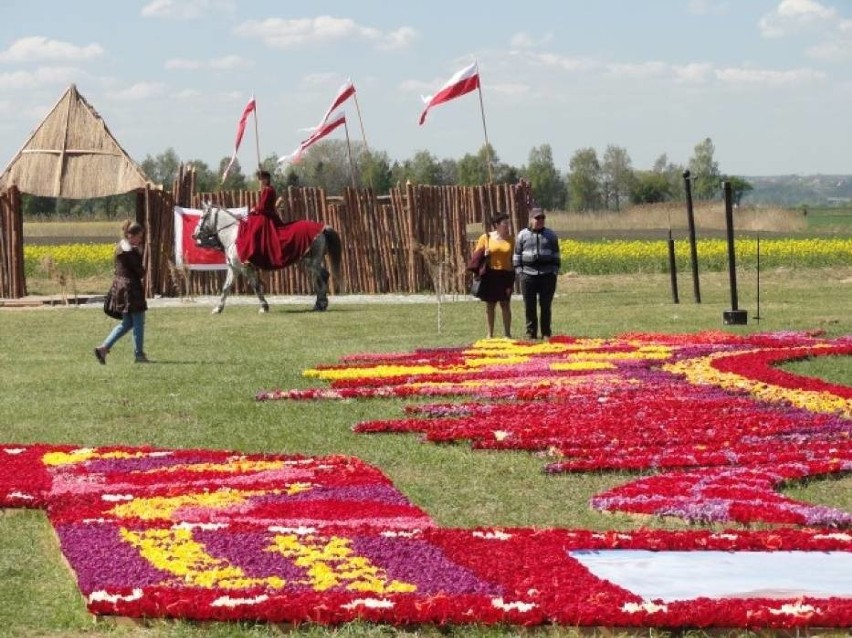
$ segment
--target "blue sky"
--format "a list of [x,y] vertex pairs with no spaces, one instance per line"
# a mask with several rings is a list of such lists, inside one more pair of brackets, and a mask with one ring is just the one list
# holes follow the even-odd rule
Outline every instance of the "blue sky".
[[[610,143],[626,148],[636,169],[647,169],[664,152],[672,162],[686,164],[696,144],[710,136],[722,172],[734,175],[852,174],[852,4],[846,0],[529,0],[512,3],[382,0],[288,2],[284,0],[2,0],[0,7],[0,160],[5,167],[70,84],[74,83],[137,162],[173,147],[182,160],[201,159],[213,168],[232,151],[237,119],[252,92],[257,98],[260,154],[287,155],[306,135],[302,129],[316,124],[347,77],[354,82],[368,145],[402,161],[425,149],[441,160],[478,152],[485,139],[476,93],[433,108],[425,125],[417,126],[423,96],[437,91],[453,74],[476,59],[479,65],[488,138],[501,160],[517,166],[526,165],[531,148],[549,143],[561,172],[578,149],[593,147],[601,157]],[[244,168],[256,163],[256,146],[252,122],[238,156]],[[346,106],[351,139],[362,139],[353,100]]]

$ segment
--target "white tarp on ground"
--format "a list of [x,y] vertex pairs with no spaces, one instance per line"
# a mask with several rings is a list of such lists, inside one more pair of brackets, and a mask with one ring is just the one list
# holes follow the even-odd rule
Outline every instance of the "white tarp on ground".
[[714,598],[748,597],[795,598],[802,596],[852,598],[852,552],[779,551],[765,552],[683,551],[605,550],[601,551],[573,551],[568,554],[579,561],[596,576],[609,581],[649,600],[669,602],[703,597]]

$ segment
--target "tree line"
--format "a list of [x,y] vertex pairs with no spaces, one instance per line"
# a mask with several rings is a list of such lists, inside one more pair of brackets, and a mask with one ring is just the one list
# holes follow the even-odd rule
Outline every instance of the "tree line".
[[[467,154],[460,159],[438,159],[429,151],[419,150],[408,160],[392,161],[386,152],[369,149],[361,142],[348,144],[342,140],[324,140],[311,147],[296,164],[280,165],[274,153],[261,161],[261,167],[273,174],[273,184],[279,191],[287,187],[320,187],[330,195],[339,195],[346,186],[369,187],[378,195],[387,194],[392,187],[409,183],[423,185],[478,185],[490,182],[513,183],[523,179],[530,183],[536,205],[549,210],[591,211],[606,210],[619,211],[627,204],[642,204],[684,199],[685,192],[684,171],[689,170],[693,199],[698,200],[720,199],[722,181],[730,181],[736,204],[753,187],[744,178],[722,174],[714,157],[715,149],[711,138],[706,138],[697,144],[687,166],[671,163],[663,153],[649,170],[634,169],[628,151],[623,147],[608,145],[601,156],[591,147],[577,150],[571,157],[566,171],[560,171],[554,161],[551,145],[545,144],[531,149],[526,166],[516,167],[502,162],[491,145],[486,144],[475,154]],[[170,189],[182,164],[195,170],[197,191],[212,192],[256,188],[255,167],[246,172],[236,160],[224,181],[220,178],[231,158],[223,157],[215,171],[200,159],[182,161],[172,147],[157,156],[147,155],[140,166],[151,181]],[[136,201],[127,195],[81,201],[55,201],[48,198],[24,197],[24,214],[31,217],[50,210],[60,217],[119,217],[134,209]]]

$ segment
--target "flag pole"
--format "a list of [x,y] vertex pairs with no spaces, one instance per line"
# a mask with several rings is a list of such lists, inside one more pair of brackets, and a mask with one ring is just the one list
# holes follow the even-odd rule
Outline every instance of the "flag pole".
[[262,169],[261,168],[261,164],[259,142],[258,120],[257,111],[257,105],[256,100],[253,92],[252,96],[255,101],[255,105],[253,110],[254,118],[255,130],[256,144],[257,162],[258,170]]
[[480,104],[482,122],[486,147],[486,153],[488,172],[489,184],[493,183],[493,179],[492,164],[490,143],[489,143],[488,139],[482,92],[481,87],[481,74],[477,86]]
[[[360,128],[365,147],[365,152],[371,161],[369,147],[367,140],[363,123],[363,119],[361,113],[360,106],[357,98],[357,94],[353,94],[353,98],[356,106],[356,111],[358,116]],[[368,171],[368,179],[370,184],[370,188],[373,189],[372,178],[372,171]],[[371,163],[372,166],[372,160]]]
[[345,118],[344,120],[344,125],[347,144],[347,148],[350,167],[350,176],[353,188],[357,187],[356,186],[355,181],[355,169],[353,160],[352,156],[350,138],[348,130],[348,124]]
[[369,148],[364,128],[363,121],[359,104],[357,97],[357,94],[353,94],[353,98],[356,106],[356,110],[358,115],[359,123],[363,141],[365,145],[365,149],[369,152]]

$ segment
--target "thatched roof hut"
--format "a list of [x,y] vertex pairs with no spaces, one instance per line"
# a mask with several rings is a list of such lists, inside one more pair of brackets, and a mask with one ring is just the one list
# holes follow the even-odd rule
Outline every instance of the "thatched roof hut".
[[121,194],[145,188],[149,181],[139,166],[131,159],[109,131],[104,121],[72,84],[0,175],[0,191],[14,184],[22,192],[40,196],[73,199],[86,199]]

